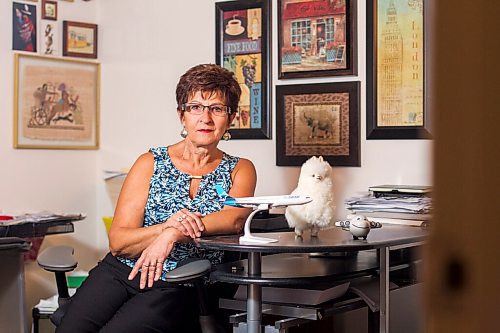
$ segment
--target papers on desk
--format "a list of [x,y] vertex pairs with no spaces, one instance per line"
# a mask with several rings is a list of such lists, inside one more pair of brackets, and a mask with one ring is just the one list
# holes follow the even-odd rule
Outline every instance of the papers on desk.
[[347,209],[361,213],[366,212],[375,212],[373,211],[382,212],[405,213],[430,213],[432,200],[430,197],[417,197],[413,196],[409,197],[401,196],[394,196],[376,197],[369,195],[364,196],[360,196],[349,198],[345,201]]
[[119,194],[123,185],[123,183],[127,175],[127,171],[118,171],[104,170],[104,178],[105,182],[106,190],[111,200],[113,210],[115,210]]
[[110,179],[117,177],[122,177],[127,175],[128,171],[126,170],[104,170],[104,179],[106,182],[109,178]]
[[426,226],[431,218],[432,201],[431,197],[425,196],[415,196],[395,195],[391,196],[388,194],[384,196],[378,197],[370,195],[358,196],[347,199],[345,203],[347,209],[356,214],[363,215],[370,221],[385,224],[397,224],[411,226]]
[[[289,288],[262,287],[262,301],[264,302],[285,303],[307,305],[317,305],[339,297],[344,295],[349,287],[350,283],[346,282],[324,290],[309,289]],[[247,287],[243,285],[240,285],[234,297],[235,299],[242,300],[247,300]]]
[[35,213],[27,213],[19,215],[11,214],[13,217],[13,219],[7,220],[0,220],[0,226],[6,226],[26,223],[41,222],[59,220],[67,220],[65,219],[74,220],[79,220],[85,218],[87,214],[81,213],[57,213],[46,211]]

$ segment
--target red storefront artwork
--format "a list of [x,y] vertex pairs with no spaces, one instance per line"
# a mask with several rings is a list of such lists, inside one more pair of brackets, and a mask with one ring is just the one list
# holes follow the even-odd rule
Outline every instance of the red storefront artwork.
[[340,75],[350,75],[355,74],[355,51],[356,53],[354,28],[355,22],[355,0],[306,0],[302,1],[292,0],[279,0],[278,27],[280,53],[279,58],[279,70],[280,78],[306,77]]

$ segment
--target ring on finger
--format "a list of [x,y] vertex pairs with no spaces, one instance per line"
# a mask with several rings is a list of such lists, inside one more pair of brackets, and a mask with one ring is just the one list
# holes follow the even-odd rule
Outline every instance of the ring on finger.
[[178,217],[177,220],[179,222],[181,222],[185,219],[182,217]]
[[184,213],[181,217],[183,218],[181,219],[186,219],[187,217],[186,213],[185,215]]

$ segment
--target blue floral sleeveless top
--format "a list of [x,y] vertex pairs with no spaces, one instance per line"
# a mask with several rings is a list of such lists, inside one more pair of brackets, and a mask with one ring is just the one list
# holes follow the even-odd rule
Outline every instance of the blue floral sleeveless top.
[[[216,169],[202,177],[197,194],[192,200],[189,196],[191,177],[177,169],[173,164],[168,153],[168,147],[159,147],[148,150],[154,155],[154,171],[150,181],[150,187],[144,215],[144,228],[162,223],[180,209],[185,208],[192,212],[200,212],[202,216],[222,210],[223,206],[215,189],[215,184],[220,184],[228,193],[232,185],[231,174],[240,158],[223,153],[223,157]],[[206,258],[214,264],[218,264],[222,261],[223,251],[217,250],[206,250],[198,248],[192,243],[176,243],[170,255],[164,263],[161,279],[165,280],[165,273],[175,268],[178,262],[188,258]],[[135,266],[136,259],[117,257],[119,261],[131,267]]]

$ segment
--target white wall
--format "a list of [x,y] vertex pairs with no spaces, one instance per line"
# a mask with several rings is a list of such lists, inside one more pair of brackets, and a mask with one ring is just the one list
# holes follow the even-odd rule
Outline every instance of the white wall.
[[[58,2],[61,31],[63,19],[99,23],[99,60],[102,64],[101,91],[101,148],[97,151],[16,150],[12,149],[13,95],[13,58],[11,48],[11,1],[0,1],[0,21],[9,28],[0,30],[0,71],[3,75],[0,83],[0,209],[7,211],[30,211],[47,210],[71,212],[86,212],[89,218],[76,224],[76,232],[72,235],[47,237],[45,243],[70,242],[77,245],[78,258],[86,270],[107,250],[107,239],[100,218],[113,213],[102,179],[102,170],[129,167],[138,155],[153,146],[172,144],[179,139],[180,126],[175,111],[175,86],[180,75],[195,64],[215,62],[215,34],[214,1],[198,0],[166,1],[107,0],[86,2]],[[343,200],[355,192],[364,191],[371,185],[386,183],[407,184],[432,184],[431,157],[432,142],[428,140],[366,140],[365,118],[365,77],[365,1],[358,2],[358,76],[302,80],[273,80],[273,85],[361,80],[361,167],[334,167],[337,197],[338,217],[344,216]],[[247,157],[255,163],[258,174],[257,195],[288,193],[295,187],[299,171],[298,167],[275,167],[275,138],[271,140],[236,140],[221,144],[222,149],[231,154]],[[46,277],[32,264],[27,266],[29,299],[38,299],[41,293],[48,295]],[[273,26],[273,77],[277,78],[277,29]],[[277,1],[273,0],[273,16],[276,23]]]
[[[4,27],[0,31],[0,121],[0,211],[11,213],[34,212],[45,210],[57,212],[85,212],[88,216],[86,220],[75,224],[75,234],[56,235],[45,238],[43,247],[51,244],[72,243],[78,252],[87,254],[78,258],[83,267],[91,267],[102,254],[104,250],[96,248],[97,233],[104,233],[96,207],[96,198],[98,173],[97,164],[98,152],[94,151],[13,150],[13,74],[12,29],[12,1],[0,1],[0,21]],[[40,298],[49,296],[55,289],[53,274],[43,273],[34,262],[25,265],[26,271],[28,305],[30,309]],[[62,35],[62,20],[96,22],[96,2],[66,2],[58,1],[59,31]],[[40,20],[40,1],[36,2],[25,2],[31,5],[37,5],[37,15]]]
[[[137,2],[130,0],[108,0],[100,3],[98,9],[101,44],[100,59],[102,63],[102,148],[99,153],[98,162],[100,168],[121,168],[130,165],[139,154],[151,146],[171,144],[179,140],[180,125],[175,112],[175,86],[180,75],[194,64],[215,62],[215,28],[214,1],[197,0],[169,1],[145,1],[137,13]],[[310,80],[273,80],[273,85],[361,80],[362,84],[361,101],[361,167],[334,167],[334,176],[337,185],[339,216],[345,214],[342,203],[345,197],[359,191],[366,191],[368,186],[382,183],[411,184],[431,184],[431,140],[366,140],[365,117],[365,60],[365,1],[358,1],[359,76],[353,77],[341,77]],[[255,163],[258,173],[257,195],[288,193],[295,187],[299,171],[298,167],[275,167],[275,139],[271,140],[236,140],[221,144],[222,148],[229,153],[247,157]],[[277,78],[277,28],[273,25],[273,77]],[[99,208],[103,214],[110,213],[108,203],[103,199]],[[277,16],[277,1],[273,1],[273,23]],[[104,196],[104,189],[98,192]],[[274,106],[272,112],[274,118],[275,111]]]

